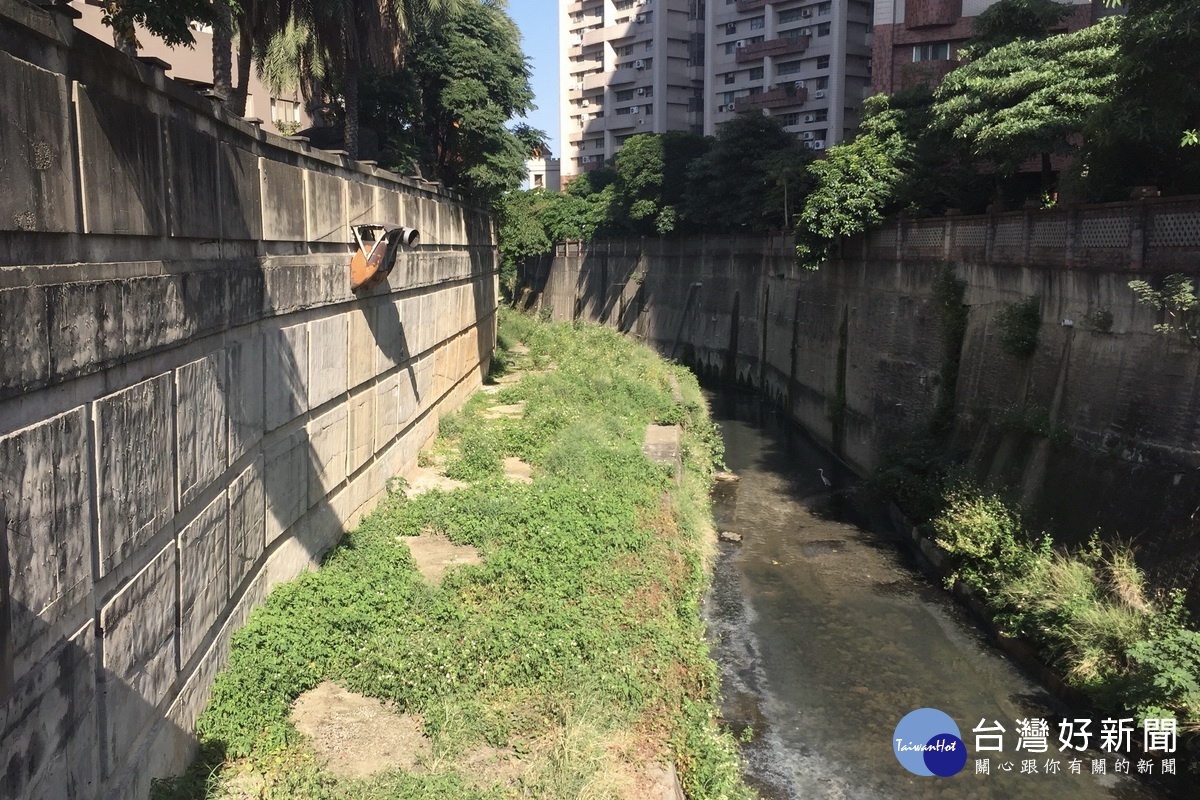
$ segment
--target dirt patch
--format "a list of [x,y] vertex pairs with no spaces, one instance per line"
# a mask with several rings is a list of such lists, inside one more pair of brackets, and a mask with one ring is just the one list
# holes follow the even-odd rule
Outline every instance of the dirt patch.
[[651,763],[637,776],[633,795],[630,799],[645,800],[685,800],[675,768],[673,764]]
[[481,564],[482,560],[475,547],[467,545],[456,545],[443,535],[435,533],[423,533],[415,537],[397,537],[397,540],[407,545],[422,576],[428,581],[434,583],[439,581],[447,568],[462,564]]
[[417,715],[399,713],[377,700],[353,693],[329,681],[325,681],[316,688],[298,698],[293,709],[292,718],[298,730],[309,738],[315,751],[334,775],[347,778],[363,778],[384,770],[400,770],[414,771],[421,767],[430,756],[430,744],[422,733],[423,722]]
[[486,419],[492,419],[509,418],[518,419],[523,417],[525,412],[526,401],[521,401],[514,404],[492,406],[482,411],[480,415]]
[[467,487],[465,483],[448,478],[437,469],[417,466],[407,476],[407,484],[404,490],[406,497],[411,498],[435,489],[450,491]]
[[533,483],[532,474],[532,466],[516,457],[505,457],[503,465],[505,478],[510,481],[529,484]]
[[514,787],[529,767],[529,762],[521,758],[512,747],[498,748],[484,745],[462,756],[457,762],[457,766],[476,788],[486,789],[497,784],[505,788]]

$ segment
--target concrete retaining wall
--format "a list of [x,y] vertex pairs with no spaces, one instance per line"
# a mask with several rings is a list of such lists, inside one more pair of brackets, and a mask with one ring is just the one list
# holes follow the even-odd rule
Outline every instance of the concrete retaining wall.
[[[491,218],[458,197],[270,135],[214,109],[202,97],[72,29],[70,19],[14,0],[0,2],[0,258],[0,796],[16,798],[146,797],[150,778],[184,769],[193,751],[192,729],[232,635],[272,586],[313,565],[384,493],[387,480],[411,467],[445,411],[454,409],[481,383],[495,339],[496,259]],[[421,229],[423,247],[401,255],[388,282],[358,297],[349,291],[350,223],[397,222]]]
[[[903,224],[843,244],[834,259],[813,273],[795,266],[791,237],[731,237],[560,244],[557,257],[529,266],[524,277],[528,303],[559,319],[588,318],[618,327],[698,369],[758,387],[801,425],[864,474],[873,468],[884,450],[926,427],[936,404],[943,367],[942,315],[932,290],[939,268],[948,263],[967,284],[968,321],[957,384],[956,442],[981,477],[1006,485],[1058,539],[1080,542],[1098,527],[1108,537],[1135,541],[1141,561],[1159,585],[1190,587],[1194,606],[1200,599],[1200,360],[1193,346],[1153,331],[1161,316],[1135,300],[1127,281],[1200,263],[1200,202],[1173,201],[1166,212],[1187,238],[1168,252],[1145,247],[1142,231],[1158,229],[1143,203],[1077,213],[1073,219],[1112,218],[1114,234],[1089,233],[1103,248],[1094,259],[1081,242],[1059,242],[1075,249],[1070,269],[1050,251],[1020,245],[1030,240],[1004,216]],[[1001,350],[996,314],[1007,303],[1038,296],[1043,319],[1036,354],[1026,361],[1013,358]],[[980,229],[978,254],[949,253],[921,229],[936,228],[939,237],[949,225]],[[1040,415],[1069,432],[1074,442],[1062,446],[1029,429]],[[1020,218],[1035,232],[1046,222],[1033,213]],[[1103,310],[1111,314],[1111,327],[1093,324]],[[998,245],[1012,240],[1011,257]]]

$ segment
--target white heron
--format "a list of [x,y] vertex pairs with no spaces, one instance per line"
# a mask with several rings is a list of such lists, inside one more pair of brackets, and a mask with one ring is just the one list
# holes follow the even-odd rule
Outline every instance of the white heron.
[[829,478],[824,475],[823,468],[819,468],[818,471],[821,480],[826,487],[831,487],[832,484]]

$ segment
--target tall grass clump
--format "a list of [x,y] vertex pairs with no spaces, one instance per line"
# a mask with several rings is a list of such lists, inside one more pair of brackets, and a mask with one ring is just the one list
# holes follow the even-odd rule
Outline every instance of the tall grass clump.
[[1005,633],[1029,640],[1071,684],[1089,693],[1100,706],[1145,717],[1174,717],[1184,731],[1200,728],[1200,636],[1186,613],[1183,592],[1152,593],[1130,547],[1119,544],[1102,545],[1095,536],[1085,548],[1070,551],[1055,548],[1048,536],[1033,538],[1025,532],[1019,512],[999,497],[962,484],[947,493],[945,510],[931,523],[938,543],[952,559],[951,582],[963,582],[986,604]]

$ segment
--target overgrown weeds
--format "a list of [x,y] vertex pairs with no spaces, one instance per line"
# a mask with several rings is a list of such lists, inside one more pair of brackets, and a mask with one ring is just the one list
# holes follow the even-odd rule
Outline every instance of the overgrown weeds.
[[[491,398],[478,397],[442,424],[438,448],[467,489],[414,496],[392,495],[329,555],[321,569],[279,586],[234,637],[227,668],[219,675],[197,727],[206,754],[186,777],[158,786],[159,798],[221,798],[242,773],[256,776],[259,797],[335,798],[522,797],[551,799],[623,797],[622,776],[638,758],[674,759],[690,798],[747,798],[733,740],[713,722],[718,676],[705,646],[699,609],[712,545],[707,492],[721,446],[693,376],[610,331],[589,326],[547,325],[513,312],[504,312],[500,336],[509,347],[524,342],[528,366],[556,365],[553,371],[532,372]],[[365,783],[335,779],[315,762],[289,719],[293,700],[326,679],[420,715],[435,756],[416,773],[385,771]],[[429,531],[478,548],[484,564],[450,569],[437,586],[422,581],[403,539]],[[684,426],[684,473],[681,487],[639,450],[645,425],[667,418]],[[481,780],[462,765],[481,747],[505,748],[522,766],[507,782]],[[506,483],[497,468],[500,458],[517,455],[535,467],[533,484]],[[488,419],[480,414],[487,402],[526,402],[524,417]],[[682,388],[683,403],[672,400],[671,375]]]
[[1095,536],[1087,547],[1072,552],[1054,548],[1049,536],[1029,537],[1017,510],[998,497],[962,483],[948,494],[946,508],[932,523],[938,544],[951,556],[953,567],[951,582],[960,581],[970,587],[992,611],[1002,628],[1037,645],[1048,661],[1075,686],[1088,692],[1101,706],[1138,717],[1174,717],[1182,730],[1200,728],[1200,633],[1194,630],[1185,610],[1183,593],[1151,593],[1128,545],[1102,545]]

